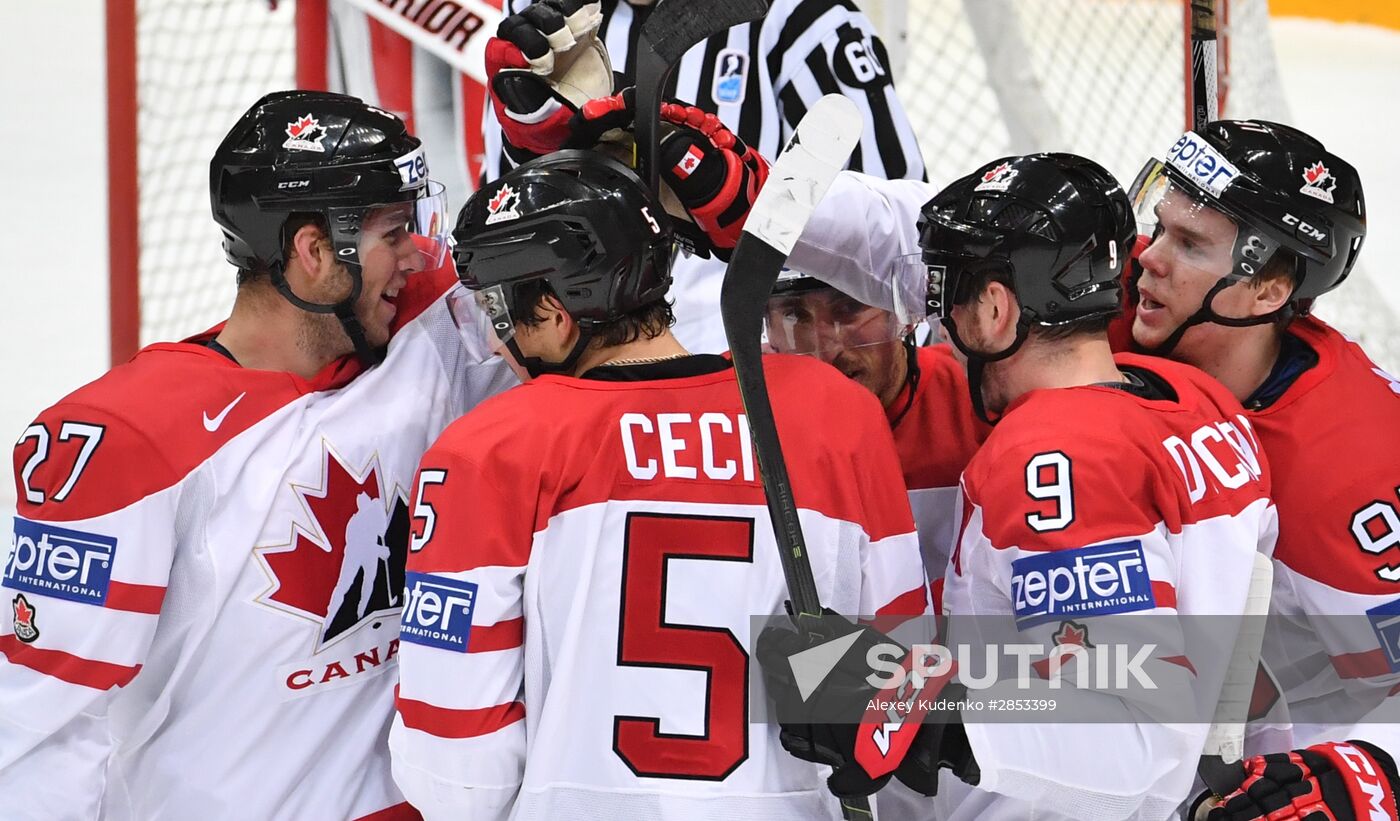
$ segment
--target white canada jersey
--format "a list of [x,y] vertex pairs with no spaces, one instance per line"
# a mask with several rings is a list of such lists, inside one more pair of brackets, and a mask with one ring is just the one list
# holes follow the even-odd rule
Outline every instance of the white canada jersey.
[[[840,813],[816,766],[791,757],[778,744],[776,725],[753,719],[751,617],[780,614],[787,592],[732,366],[716,355],[648,366],[596,369],[641,381],[546,376],[497,398],[451,426],[425,456],[418,476],[403,628],[398,714],[391,737],[395,778],[427,819],[709,820],[718,818],[837,819]],[[767,356],[765,368],[817,588],[825,605],[844,613],[895,617],[926,613],[924,575],[889,428],[873,395],[827,366],[807,357]]]
[[411,479],[421,454],[450,419],[514,381],[507,368],[463,340],[449,310],[448,296],[460,287],[449,269],[413,275],[397,298],[396,330],[383,363],[367,371],[347,356],[311,378],[242,368],[197,340],[152,346],[39,415],[14,450],[19,509],[0,596],[0,819],[65,819],[395,819],[416,817],[391,780],[386,739],[392,707]]

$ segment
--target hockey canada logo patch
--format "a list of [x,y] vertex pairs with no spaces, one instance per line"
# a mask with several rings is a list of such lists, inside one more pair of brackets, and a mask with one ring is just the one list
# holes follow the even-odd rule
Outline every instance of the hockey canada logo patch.
[[1304,169],[1302,174],[1304,183],[1299,192],[1331,204],[1335,203],[1333,193],[1337,183],[1336,179],[1322,162],[1318,162]]
[[746,51],[735,49],[724,49],[717,56],[716,63],[718,67],[715,73],[711,93],[712,98],[716,104],[735,104],[742,103],[744,99],[749,61],[749,56]]
[[281,146],[286,149],[324,153],[325,149],[323,143],[326,130],[313,115],[307,114],[287,125],[286,130],[288,138]]
[[1134,540],[1028,556],[1012,561],[1012,593],[1017,628],[1022,629],[1053,621],[1153,609],[1156,604],[1141,542]]
[[293,522],[291,542],[253,549],[272,584],[257,600],[261,604],[318,624],[317,651],[366,624],[389,615],[399,608],[407,550],[409,523],[406,495],[399,488],[386,494],[381,488],[380,470],[375,459],[359,474],[350,471],[327,445],[323,455],[323,473],[319,487],[292,486],[306,517]]
[[518,210],[519,200],[519,194],[507,183],[501,187],[488,201],[487,205],[488,215],[485,221],[487,225],[504,221],[516,219],[520,217]]
[[39,631],[35,623],[35,611],[23,594],[17,594],[12,601],[14,628],[14,633],[17,639],[26,644],[33,643],[39,636]]
[[1005,192],[1009,187],[1017,172],[1011,168],[1009,163],[1002,163],[983,174],[981,183],[974,190],[979,191],[993,190]]

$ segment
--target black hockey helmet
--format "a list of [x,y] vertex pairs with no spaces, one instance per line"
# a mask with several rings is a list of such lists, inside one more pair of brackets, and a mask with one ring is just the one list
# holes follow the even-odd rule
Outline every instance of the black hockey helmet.
[[[921,257],[928,272],[928,313],[941,321],[953,342],[971,359],[993,361],[1009,357],[1022,345],[1032,326],[1053,326],[1118,312],[1122,268],[1136,233],[1127,195],[1108,171],[1086,158],[1064,153],[1045,153],[1000,159],[949,185],[924,206],[920,222]],[[951,306],[969,300],[975,274],[998,272],[1007,278],[1020,306],[1017,341],[1001,352],[972,351],[961,338],[951,317]]]
[[[518,166],[476,192],[460,212],[454,231],[454,257],[460,278],[487,313],[497,337],[531,374],[570,371],[598,329],[664,297],[670,285],[674,238],[672,221],[632,169],[596,151],[565,149]],[[543,281],[580,326],[580,338],[567,360],[558,364],[523,356],[514,340],[514,322],[534,308],[522,299],[521,286]]]
[[[294,90],[271,93],[254,104],[227,134],[210,163],[210,192],[214,219],[223,230],[225,255],[239,270],[267,272],[282,295],[305,311],[337,314],[362,357],[373,360],[352,309],[362,287],[358,240],[363,219],[377,208],[412,203],[407,215],[428,269],[443,264],[448,246],[447,213],[441,185],[431,182],[420,141],[408,133],[402,120],[354,97],[324,92]],[[319,215],[325,220],[335,255],[352,275],[352,292],[337,304],[310,302],[293,293],[285,278],[286,223],[293,214]]]
[[[1357,170],[1306,133],[1279,123],[1250,120],[1211,121],[1203,134],[1189,131],[1181,136],[1162,159],[1149,160],[1133,186],[1132,196],[1141,232],[1155,238],[1160,230],[1157,209],[1170,192],[1179,192],[1197,208],[1209,208],[1224,214],[1237,225],[1230,267],[1203,300],[1201,308],[1156,351],[1168,352],[1190,326],[1207,321],[1236,326],[1270,323],[1284,314],[1307,313],[1314,299],[1340,285],[1353,269],[1365,236],[1366,222],[1363,190]],[[1241,319],[1216,316],[1211,306],[1216,294],[1233,283],[1253,278],[1281,251],[1290,255],[1294,289],[1287,305],[1268,315]]]

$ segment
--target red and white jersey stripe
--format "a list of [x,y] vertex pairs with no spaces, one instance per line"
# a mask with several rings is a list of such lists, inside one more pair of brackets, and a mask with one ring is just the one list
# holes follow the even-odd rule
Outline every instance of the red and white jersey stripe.
[[[790,757],[777,743],[776,726],[750,720],[751,618],[781,613],[786,589],[732,368],[720,357],[692,357],[678,370],[629,382],[547,376],[492,400],[449,427],[424,457],[417,481],[397,716],[391,736],[395,775],[408,798],[429,818],[593,818],[840,817],[816,767]],[[889,428],[872,394],[808,357],[769,356],[764,364],[817,585],[825,605],[852,615],[913,615],[928,612],[922,567]]]
[[412,476],[422,452],[455,414],[514,382],[507,368],[461,337],[446,298],[460,287],[450,269],[414,274],[398,296],[397,326],[384,363],[367,370],[349,356],[312,377],[243,368],[203,344],[212,332],[181,343],[155,344],[39,415],[18,442],[13,458],[19,504],[0,599],[0,817],[137,819],[408,817],[411,813],[391,779],[386,740],[399,646],[398,624]]
[[[1243,410],[1221,385],[1193,368],[1157,359],[1119,354],[1119,367],[1155,375],[1175,399],[1146,399],[1106,385],[1033,391],[1014,402],[969,465],[962,479],[965,523],[946,577],[944,611],[951,616],[1011,616],[1021,639],[1049,649],[1065,641],[1095,645],[1124,630],[1150,629],[1158,648],[1143,667],[1160,688],[1192,703],[1213,703],[1233,642],[1195,640],[1173,617],[1241,614],[1255,552],[1271,552],[1278,532],[1268,468]],[[977,790],[958,789],[947,818],[1166,818],[1188,795],[1208,726],[1152,721],[1152,704],[1066,685],[1053,694],[1061,702],[1091,705],[1095,715],[1123,723],[1059,725],[968,722],[967,732],[983,776]],[[1060,589],[1068,576],[1061,572],[1055,597],[1047,594],[1046,581],[1072,562],[1081,582],[1072,590]],[[1155,614],[1153,623],[1133,620]]]

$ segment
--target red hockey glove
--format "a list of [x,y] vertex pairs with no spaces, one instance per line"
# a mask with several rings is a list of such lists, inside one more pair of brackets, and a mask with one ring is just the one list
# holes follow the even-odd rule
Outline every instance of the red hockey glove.
[[663,121],[676,127],[662,139],[660,161],[662,177],[715,248],[725,252],[736,245],[750,209],[769,172],[769,163],[724,126],[718,117],[693,106],[665,102],[660,110]]
[[1190,817],[1207,821],[1247,821],[1255,818],[1273,821],[1365,821],[1377,817],[1396,818],[1395,790],[1400,779],[1393,759],[1386,752],[1364,741],[1329,742],[1290,752],[1249,758],[1245,763],[1247,776],[1240,789],[1220,801],[1209,795],[1198,796]]
[[627,127],[631,118],[621,100],[595,105],[613,93],[613,77],[607,54],[596,34],[602,19],[599,0],[541,0],[519,14],[506,17],[487,44],[485,58],[492,103],[506,140],[513,146],[541,155],[563,148],[592,147],[607,130]]

